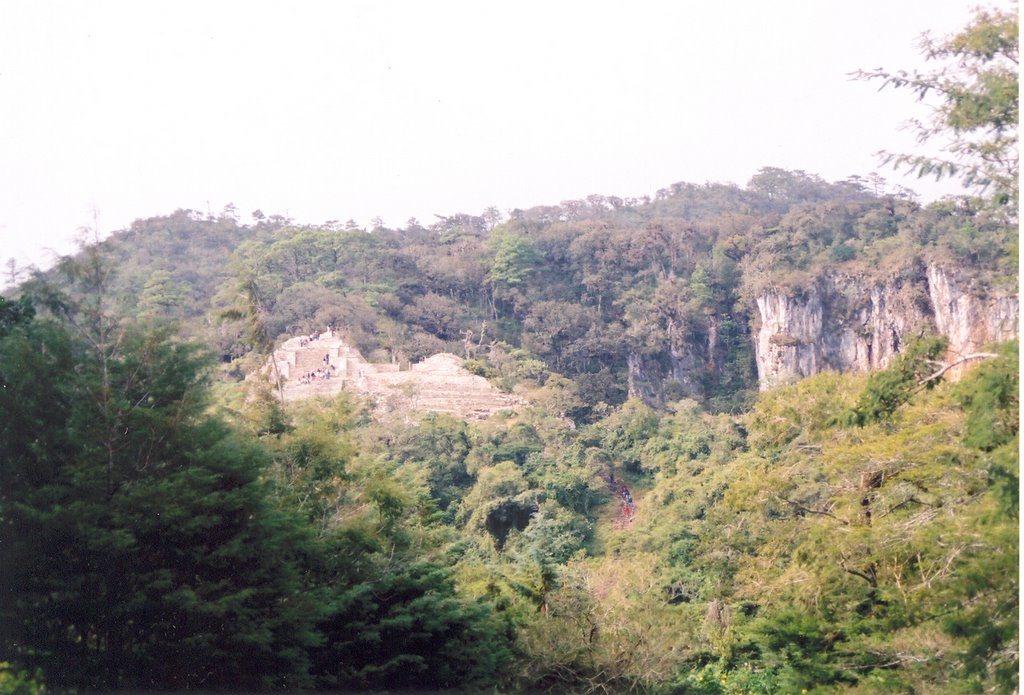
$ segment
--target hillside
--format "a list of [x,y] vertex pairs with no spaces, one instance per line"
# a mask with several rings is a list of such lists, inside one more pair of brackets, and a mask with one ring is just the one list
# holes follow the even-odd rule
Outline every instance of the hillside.
[[855,76],[936,100],[929,122],[916,124],[920,140],[944,139],[939,155],[891,154],[888,161],[921,174],[957,178],[971,194],[927,203],[875,176],[830,182],[802,171],[763,168],[745,185],[676,183],[642,199],[599,195],[530,208],[444,216],[398,228],[303,224],[255,211],[245,224],[231,204],[219,215],[183,210],[138,222],[31,278],[0,303],[0,693],[153,692],[463,692],[696,695],[1010,693],[1019,691],[1019,231],[1017,13],[980,9],[960,34],[921,38],[926,57],[945,66],[926,74],[879,70]]
[[925,206],[792,172],[771,171],[772,186],[673,186],[648,202],[598,198],[513,213],[507,221],[460,215],[427,228],[352,230],[262,222],[254,227],[182,213],[139,223],[26,285],[21,300],[0,304],[1,540],[4,566],[23,568],[3,580],[6,653],[56,687],[172,688],[485,688],[562,692],[923,692],[1012,689],[1017,667],[1018,310],[1014,229],[1001,209],[951,201]]
[[745,186],[674,184],[647,200],[602,196],[509,212],[444,217],[428,227],[345,229],[333,225],[297,226],[279,216],[243,226],[232,214],[206,218],[186,211],[139,222],[103,243],[101,250],[118,268],[112,295],[132,315],[155,321],[176,320],[184,334],[200,337],[228,361],[242,359],[234,373],[242,376],[257,365],[245,357],[257,346],[336,324],[371,362],[408,364],[445,351],[476,362],[477,369],[507,390],[522,380],[542,383],[550,372],[572,379],[584,404],[575,416],[586,418],[599,403],[614,406],[633,396],[655,405],[693,397],[712,410],[738,412],[749,405],[757,389],[830,370],[861,372],[886,366],[906,342],[930,332],[948,337],[950,360],[1017,334],[1016,226],[999,212],[955,200],[922,207],[904,192],[877,195],[856,179],[831,184],[806,173],[765,169]]
[[[944,45],[975,78],[936,116],[959,148],[956,165],[908,155],[900,163],[961,178],[978,194],[921,205],[909,191],[854,177],[832,184],[806,172],[764,168],[745,185],[677,183],[639,200],[597,195],[534,208],[446,216],[401,228],[305,225],[255,212],[246,225],[230,206],[217,216],[186,211],[141,221],[33,278],[0,303],[0,567],[0,691],[403,691],[691,694],[1015,692],[1019,683],[1019,321],[1016,162],[989,157],[1016,147],[1016,18],[978,12],[979,29]],[[1001,52],[995,72],[979,72],[978,41]],[[929,89],[944,86],[944,74],[920,78]],[[906,88],[903,76],[868,74]]]

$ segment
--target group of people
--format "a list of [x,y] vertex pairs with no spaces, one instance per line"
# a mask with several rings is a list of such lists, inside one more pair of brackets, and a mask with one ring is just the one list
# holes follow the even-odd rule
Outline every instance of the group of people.
[[[325,353],[321,361],[323,366],[313,371],[307,372],[299,376],[297,380],[299,384],[309,384],[317,381],[330,379],[336,373],[337,369],[336,365],[331,364],[330,353]],[[336,328],[332,325],[328,325],[324,334],[314,333],[300,338],[300,347],[306,347],[311,343],[320,340],[323,334],[334,338],[336,334]]]
[[620,498],[622,506],[622,515],[625,520],[631,520],[635,512],[636,507],[630,491],[623,481],[616,481],[615,474],[613,470],[609,472],[607,480],[609,490],[617,493]]
[[334,372],[336,372],[336,365],[325,364],[325,366],[299,376],[298,383],[303,384],[308,384],[320,380],[326,380],[332,378]]
[[619,489],[619,493],[623,506],[623,515],[626,519],[630,519],[635,512],[635,505],[633,499],[629,490],[624,483],[620,483]]
[[[315,332],[307,336],[300,337],[300,347],[306,347],[312,342],[318,341],[321,337],[321,334]],[[331,338],[336,337],[336,328],[331,324],[326,327],[325,333]]]

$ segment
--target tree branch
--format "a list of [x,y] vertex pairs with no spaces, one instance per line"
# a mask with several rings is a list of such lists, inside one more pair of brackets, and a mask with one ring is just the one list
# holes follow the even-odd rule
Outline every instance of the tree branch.
[[974,353],[964,356],[957,360],[949,364],[945,364],[935,372],[917,382],[919,386],[923,387],[930,382],[939,378],[947,371],[968,361],[976,359],[995,358],[1001,356],[996,353],[981,352],[983,353]]
[[814,509],[805,506],[793,500],[774,494],[773,496],[777,499],[790,505],[806,513],[829,517],[834,519],[840,522],[844,525],[849,525],[849,521],[838,516],[828,511]]

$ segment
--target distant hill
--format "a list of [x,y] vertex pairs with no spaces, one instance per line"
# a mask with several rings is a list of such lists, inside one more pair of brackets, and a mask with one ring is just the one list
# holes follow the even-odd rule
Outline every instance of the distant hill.
[[[100,245],[116,269],[115,291],[127,312],[142,318],[179,321],[183,333],[204,339],[226,362],[244,358],[255,348],[251,322],[271,341],[337,324],[370,361],[409,363],[443,351],[479,361],[479,371],[508,387],[525,378],[543,382],[549,372],[571,378],[582,403],[580,417],[597,403],[618,404],[632,394],[654,404],[689,396],[716,410],[742,410],[760,386],[826,370],[859,371],[884,366],[906,341],[924,332],[945,332],[967,320],[972,326],[955,347],[960,351],[1016,333],[1016,228],[1011,222],[962,198],[921,207],[907,191],[879,192],[883,184],[855,178],[831,184],[804,172],[768,168],[745,186],[677,183],[641,199],[595,196],[532,208],[439,217],[433,224],[365,230],[333,223],[304,227],[277,216],[242,224],[230,211],[217,217],[185,211],[138,221]],[[940,282],[947,306],[938,306]]]

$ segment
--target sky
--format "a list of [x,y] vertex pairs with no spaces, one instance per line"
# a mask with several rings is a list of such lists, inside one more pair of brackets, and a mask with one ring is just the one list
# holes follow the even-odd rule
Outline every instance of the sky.
[[93,228],[103,236],[143,218],[189,209],[216,214],[232,203],[245,224],[256,209],[311,224],[352,219],[363,226],[379,215],[387,226],[403,227],[412,216],[429,225],[435,216],[530,207],[593,195],[642,196],[679,181],[745,183],[763,166],[799,169],[831,181],[876,172],[931,199],[960,190],[954,183],[919,181],[881,167],[877,151],[921,151],[905,121],[930,115],[910,94],[849,78],[855,69],[925,69],[918,43],[922,31],[946,35],[966,25],[976,0],[734,0],[502,2],[460,1],[267,1],[5,0],[0,1],[0,263],[47,265],[56,255],[71,252],[80,228]]

